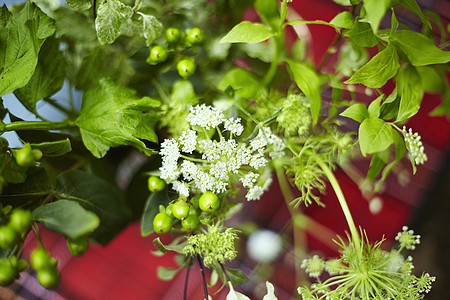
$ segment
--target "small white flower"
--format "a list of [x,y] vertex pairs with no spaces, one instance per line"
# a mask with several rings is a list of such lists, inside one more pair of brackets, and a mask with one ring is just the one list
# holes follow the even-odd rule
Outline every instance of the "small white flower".
[[220,159],[220,150],[218,147],[216,142],[209,140],[203,140],[199,141],[199,149],[203,151],[202,159],[205,159],[211,162]]
[[198,169],[196,164],[192,162],[184,159],[181,165],[181,172],[183,175],[184,180],[189,181],[193,180],[197,177]]
[[424,147],[421,141],[421,136],[416,132],[415,134],[410,127],[408,132],[407,130],[406,132],[406,127],[404,125],[403,130],[404,138],[406,145],[407,149],[408,149],[411,156],[414,160],[417,165],[419,164],[423,164],[427,160],[427,156],[424,152]]
[[229,131],[233,134],[237,136],[240,136],[242,133],[244,129],[242,125],[240,123],[241,118],[231,118],[229,119],[225,119],[224,121],[224,125],[225,129]]
[[179,176],[181,172],[180,171],[177,164],[172,162],[168,163],[164,163],[164,161],[162,167],[160,167],[161,174],[160,175],[161,178],[166,180],[169,182],[176,180]]
[[245,175],[245,177],[239,179],[242,183],[244,188],[249,188],[253,187],[256,182],[256,181],[260,175],[256,173],[250,172],[249,173]]
[[264,186],[254,186],[248,190],[247,195],[246,193],[246,198],[248,201],[255,200],[259,200],[262,195],[268,188],[272,182],[272,178],[268,178],[263,185]]
[[268,161],[262,154],[258,153],[254,155],[251,158],[249,165],[257,170],[265,166],[268,162]]
[[191,153],[196,149],[197,141],[197,135],[196,131],[188,129],[189,130],[184,131],[180,137],[179,140],[180,145],[182,145],[182,151],[186,153]]
[[222,112],[216,108],[203,104],[199,105],[190,107],[190,113],[186,119],[190,124],[192,126],[198,125],[199,126],[208,129],[213,128],[221,124],[224,120],[224,116]]
[[163,143],[161,145],[160,155],[162,156],[163,162],[175,162],[179,159],[180,155],[180,154],[177,141],[174,139],[165,139]]
[[189,196],[189,190],[188,186],[184,183],[178,181],[174,181],[172,184],[172,189],[177,192],[181,195],[187,197]]

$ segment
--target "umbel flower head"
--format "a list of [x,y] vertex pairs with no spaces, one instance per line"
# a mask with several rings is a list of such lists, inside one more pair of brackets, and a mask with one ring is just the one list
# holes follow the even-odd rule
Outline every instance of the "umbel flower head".
[[[383,240],[372,245],[369,242],[364,232],[361,245],[358,249],[350,238],[347,244],[340,237],[338,244],[341,248],[341,257],[337,259],[332,259],[325,261],[317,256],[304,260],[302,266],[309,275],[317,278],[318,282],[308,287],[302,286],[297,289],[303,300],[317,299],[336,300],[352,299],[401,300],[410,300],[423,299],[425,294],[429,292],[436,278],[425,273],[418,277],[412,274],[413,264],[410,256],[405,260],[400,253],[403,248],[413,249],[412,245],[418,244],[416,234],[406,228],[399,235],[400,248],[396,250],[386,251],[380,249]],[[322,282],[319,277],[325,269],[331,277]]]
[[[216,108],[202,104],[190,108],[190,112],[186,119],[192,128],[184,131],[178,139],[166,139],[161,145],[160,154],[162,158],[161,178],[172,184],[172,188],[181,195],[188,197],[192,189],[204,193],[208,191],[215,193],[225,192],[228,188],[233,176],[239,178],[243,186],[249,190],[246,196],[247,200],[257,200],[268,188],[272,181],[268,166],[269,159],[278,158],[284,155],[285,146],[282,140],[270,131],[269,127],[261,127],[257,136],[248,143],[239,142],[234,138],[241,135],[244,129],[240,122],[240,118],[225,118],[224,114]],[[218,139],[210,139],[212,129],[217,129]]]

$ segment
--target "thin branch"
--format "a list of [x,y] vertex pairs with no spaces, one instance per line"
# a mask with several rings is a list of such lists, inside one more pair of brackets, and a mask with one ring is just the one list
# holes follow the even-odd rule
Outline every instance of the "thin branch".
[[183,296],[183,300],[186,300],[187,298],[187,291],[189,275],[192,264],[192,260],[193,260],[191,256],[189,264],[187,269],[185,282]]
[[199,264],[202,276],[203,286],[204,290],[205,300],[208,300],[208,294],[206,278],[205,274],[204,267],[203,263],[200,257],[200,255],[197,255],[197,259]]

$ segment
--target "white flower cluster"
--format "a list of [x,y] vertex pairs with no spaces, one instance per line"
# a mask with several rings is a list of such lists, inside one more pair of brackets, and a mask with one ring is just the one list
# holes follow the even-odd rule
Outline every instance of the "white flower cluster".
[[408,149],[410,154],[414,160],[417,165],[419,164],[423,164],[427,160],[427,156],[424,152],[424,147],[421,141],[421,137],[417,132],[413,133],[412,129],[410,127],[408,132],[405,126],[403,128],[404,138],[406,145],[407,149]]
[[409,250],[413,250],[415,249],[415,245],[420,244],[420,240],[421,236],[419,235],[414,235],[414,231],[413,230],[409,230],[407,226],[403,226],[402,228],[402,232],[399,232],[395,238],[395,240],[399,242],[401,246],[402,246]]
[[[172,184],[172,188],[181,195],[189,197],[189,188],[194,188],[203,193],[209,191],[216,193],[221,193],[226,191],[229,184],[231,174],[238,174],[242,176],[240,180],[245,188],[249,189],[246,196],[247,200],[257,200],[268,188],[272,181],[270,175],[260,176],[266,168],[268,163],[267,153],[270,158],[278,158],[284,155],[285,146],[282,140],[271,132],[270,128],[264,126],[250,144],[238,143],[232,138],[221,137],[220,140],[200,139],[197,131],[191,129],[185,130],[178,139],[167,139],[162,143],[160,152],[162,159],[161,178]],[[242,134],[244,128],[240,123],[240,118],[234,118],[226,119],[220,110],[203,104],[190,108],[190,113],[186,120],[193,126],[199,126],[206,129],[214,128],[222,124],[225,130],[236,136]],[[196,150],[202,158],[191,158],[181,154],[183,153],[192,154]]]

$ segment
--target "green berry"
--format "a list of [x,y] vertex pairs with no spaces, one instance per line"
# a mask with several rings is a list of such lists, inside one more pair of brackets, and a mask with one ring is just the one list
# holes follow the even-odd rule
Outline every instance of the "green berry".
[[166,186],[166,185],[165,181],[156,176],[150,176],[148,180],[148,188],[150,191],[151,192],[158,192],[164,190],[164,189]]
[[189,214],[181,223],[183,228],[187,231],[189,232],[193,232],[196,231],[200,224],[200,222],[198,216],[195,214]]
[[10,226],[6,225],[4,225],[0,227],[0,248],[3,249],[11,249],[18,244],[18,243],[20,239],[20,235],[15,229]]
[[167,207],[166,206],[165,213],[171,217],[173,217],[173,212],[172,210],[173,204],[169,204]]
[[7,257],[4,257],[0,258],[0,285],[5,286],[11,285],[14,281],[18,273],[16,269],[12,264],[9,259],[5,258]]
[[151,62],[158,63],[164,62],[167,58],[168,57],[168,53],[166,49],[158,45],[153,47],[152,47],[150,51],[150,58]]
[[180,61],[179,61],[177,65],[177,68],[179,75],[185,79],[186,79],[195,73],[196,66],[195,65],[194,61],[191,59],[184,59]]
[[209,191],[207,191],[200,197],[199,202],[199,207],[202,211],[212,213],[218,210],[220,206],[220,201],[217,195]]
[[19,259],[15,256],[12,256],[10,260],[12,265],[14,266],[17,272],[21,272],[25,270],[28,266],[29,265],[27,261],[23,259]]
[[184,201],[183,200],[179,200],[173,204],[172,208],[172,212],[174,217],[181,220],[185,219],[188,215],[190,210],[190,206]]
[[198,45],[204,42],[204,35],[202,30],[198,28],[193,28],[189,30],[188,29],[186,36],[186,40],[188,44],[193,45]]
[[56,267],[48,267],[43,269],[42,269],[37,272],[37,278],[40,284],[44,287],[48,289],[53,289],[57,287],[59,283],[60,279],[60,275]]
[[14,154],[17,164],[24,167],[28,167],[34,165],[34,154],[33,156],[31,145],[27,142],[22,148],[14,151]]
[[165,36],[168,43],[173,44],[175,44],[180,41],[181,36],[181,32],[176,28],[168,28],[165,32]]
[[77,239],[73,240],[71,239],[67,240],[67,242],[68,248],[71,254],[75,256],[81,256],[87,251],[89,247],[89,243],[87,239],[87,238],[84,237],[82,238]]
[[46,268],[53,267],[56,265],[56,262],[50,255],[43,247],[39,247],[32,252],[30,257],[30,261],[33,268],[37,271],[39,271]]
[[168,215],[165,213],[161,212],[156,215],[153,221],[153,227],[155,232],[159,234],[164,234],[168,232],[171,228],[173,223],[173,219]]
[[38,160],[42,159],[43,155],[42,151],[38,149],[33,149],[32,152],[33,156],[35,160],[36,161],[40,161]]
[[9,226],[16,230],[18,233],[22,234],[27,232],[31,226],[32,224],[32,215],[30,211],[21,209],[15,209],[11,214],[9,222]]

